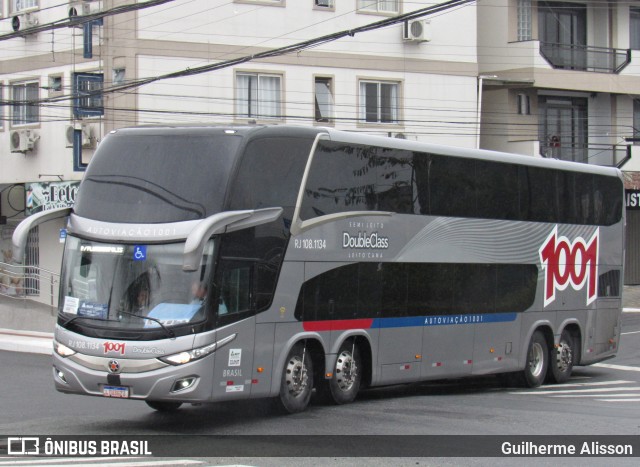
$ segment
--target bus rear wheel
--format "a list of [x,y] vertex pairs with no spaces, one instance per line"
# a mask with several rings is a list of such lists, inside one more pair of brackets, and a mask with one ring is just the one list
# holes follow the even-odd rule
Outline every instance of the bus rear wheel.
[[153,409],[160,412],[170,412],[178,410],[181,407],[182,403],[180,402],[155,401],[145,401],[148,406]]
[[549,378],[552,382],[559,383],[565,383],[570,377],[574,365],[576,352],[575,351],[573,335],[565,329],[561,334],[560,341],[557,347],[551,350],[550,355],[550,367]]
[[279,405],[281,409],[288,413],[296,413],[304,411],[308,405],[313,387],[313,366],[311,358],[308,351],[304,345],[300,344],[296,344],[291,350],[285,362],[282,374],[280,392],[278,399]]
[[547,373],[548,363],[548,356],[549,356],[547,343],[545,338],[541,331],[535,331],[530,340],[527,353],[526,365],[522,373],[523,381],[526,386],[531,388],[540,386],[544,381]]
[[344,342],[340,348],[337,356],[332,379],[328,382],[332,400],[337,404],[343,404],[352,402],[356,397],[360,387],[362,376],[362,361],[360,355],[360,350],[353,339]]

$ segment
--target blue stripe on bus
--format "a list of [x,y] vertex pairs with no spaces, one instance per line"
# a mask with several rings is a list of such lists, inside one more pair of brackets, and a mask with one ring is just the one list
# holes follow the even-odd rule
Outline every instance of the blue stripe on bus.
[[508,313],[463,314],[429,316],[423,317],[385,318],[374,318],[371,328],[393,328],[406,327],[429,326],[458,325],[481,324],[491,323],[510,322],[515,321],[517,316],[515,312]]

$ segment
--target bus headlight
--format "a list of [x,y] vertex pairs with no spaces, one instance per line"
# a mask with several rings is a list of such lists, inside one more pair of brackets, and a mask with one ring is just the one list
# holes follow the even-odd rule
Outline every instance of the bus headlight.
[[191,350],[192,351],[184,351],[179,353],[164,357],[158,358],[163,361],[172,365],[182,365],[203,358],[208,355],[214,352],[217,346],[217,342],[206,346]]
[[56,341],[54,341],[53,346],[55,353],[61,356],[62,357],[68,357],[75,354],[77,352],[70,348]]

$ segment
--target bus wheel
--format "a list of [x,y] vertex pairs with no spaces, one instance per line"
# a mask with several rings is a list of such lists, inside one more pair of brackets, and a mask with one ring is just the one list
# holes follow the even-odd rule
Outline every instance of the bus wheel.
[[546,377],[548,362],[548,351],[546,339],[541,331],[535,331],[528,346],[526,365],[523,373],[524,384],[528,387],[537,387],[541,385]]
[[359,390],[362,376],[362,362],[359,349],[353,339],[344,342],[339,350],[334,369],[334,373],[332,378],[329,382],[329,387],[333,401],[337,404],[343,404],[351,402],[355,399]]
[[564,383],[569,379],[573,368],[575,356],[574,343],[572,335],[565,329],[561,335],[559,345],[550,352],[550,365],[551,371],[548,378],[553,382],[558,383]]
[[309,402],[313,387],[313,370],[312,361],[308,352],[305,346],[297,343],[290,352],[285,363],[281,381],[280,394],[278,400],[282,409],[289,413],[297,413],[305,410]]
[[148,406],[157,411],[162,412],[171,412],[179,409],[182,403],[178,402],[154,401],[145,401]]

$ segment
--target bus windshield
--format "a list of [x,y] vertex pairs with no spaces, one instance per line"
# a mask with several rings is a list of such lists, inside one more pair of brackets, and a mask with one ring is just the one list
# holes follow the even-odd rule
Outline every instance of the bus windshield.
[[61,296],[59,307],[60,316],[67,322],[72,319],[101,320],[100,324],[111,328],[130,330],[158,329],[201,322],[206,318],[207,280],[213,266],[214,240],[210,240],[205,247],[200,267],[195,271],[182,271],[184,243],[177,243],[153,245],[134,245],[99,243],[69,236],[66,241],[64,266],[61,281]]

